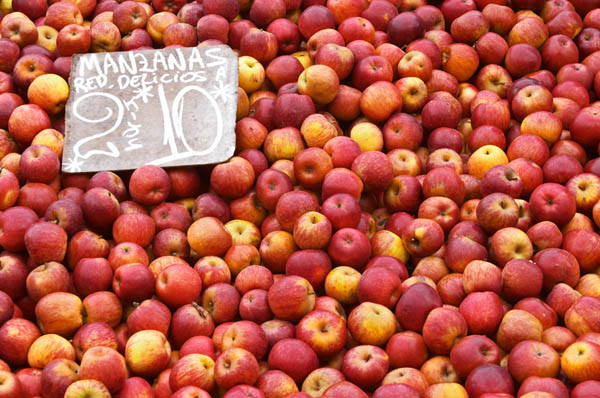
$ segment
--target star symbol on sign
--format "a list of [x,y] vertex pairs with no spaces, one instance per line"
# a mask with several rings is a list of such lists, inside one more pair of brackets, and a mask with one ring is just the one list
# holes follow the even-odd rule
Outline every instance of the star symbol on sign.
[[67,162],[65,162],[65,170],[68,172],[72,173],[76,173],[81,171],[81,166],[83,165],[83,161],[79,160],[77,156],[74,158],[69,158]]
[[[215,101],[221,99],[223,103],[227,103],[229,98],[234,92],[233,88],[231,84],[227,84],[220,80],[214,83],[213,90],[209,93],[214,97]],[[235,94],[237,95],[237,90],[235,90]]]

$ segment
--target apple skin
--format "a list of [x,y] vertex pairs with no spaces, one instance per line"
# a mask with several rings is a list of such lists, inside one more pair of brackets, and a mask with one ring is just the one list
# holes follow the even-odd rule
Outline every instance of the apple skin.
[[560,359],[558,353],[551,347],[541,342],[529,341],[523,341],[518,344],[512,349],[508,359],[508,369],[514,379],[520,382],[531,376],[546,377],[556,377],[558,373],[560,364]]
[[466,379],[473,370],[482,365],[487,364],[494,364],[498,365],[500,363],[501,355],[499,348],[493,340],[481,335],[471,335],[462,339],[455,344],[450,353],[450,360],[456,371],[461,378]]
[[57,398],[64,397],[65,391],[71,384],[80,379],[79,370],[79,365],[75,362],[69,359],[59,358],[61,359],[56,359],[47,364],[42,371],[41,380],[41,388],[44,392],[44,396],[51,398]]
[[41,335],[37,326],[31,322],[21,318],[16,318],[7,320],[0,328],[0,342],[2,342],[4,347],[11,347],[11,350],[0,348],[0,354],[4,360],[13,365],[25,365],[27,362],[27,354],[30,347],[35,340]]
[[268,297],[269,305],[275,316],[281,319],[293,321],[299,319],[308,313],[314,308],[315,300],[315,296],[313,288],[307,280],[299,276],[287,276],[276,282],[269,288]]
[[569,397],[569,391],[563,382],[559,380],[547,377],[543,377],[531,376],[524,380],[519,389],[517,395],[521,396],[533,391],[546,392],[552,394],[558,398],[562,397],[567,398]]
[[[349,350],[344,356],[342,371],[344,375],[349,381],[366,390],[371,390],[378,386],[381,381],[385,376],[389,367],[389,361],[387,355],[384,350],[376,346],[368,345],[359,345]],[[368,357],[369,366],[365,369],[365,357]]]
[[429,314],[423,326],[423,337],[426,344],[431,351],[438,354],[449,354],[454,342],[467,335],[467,323],[464,318],[459,312],[452,309],[442,307],[433,309]]
[[[439,295],[434,289],[427,285],[418,283],[410,287],[402,296],[398,302],[395,312],[396,317],[399,321],[403,328],[417,332],[421,332],[427,317],[431,310],[442,306],[442,301]],[[413,315],[408,316],[409,313]]]
[[86,351],[81,360],[80,369],[80,377],[83,379],[94,379],[102,382],[110,392],[115,393],[121,389],[127,377],[127,371],[125,358],[114,349],[101,346],[93,347]]
[[470,397],[478,398],[487,393],[505,393],[510,395],[514,395],[514,384],[507,370],[496,364],[485,364],[474,369],[469,375],[465,383],[465,387]]
[[[268,358],[269,368],[283,371],[291,377],[297,384],[305,379],[308,374],[318,368],[318,359],[316,355],[309,345],[300,340],[294,339],[283,339],[276,343],[271,350]],[[295,355],[290,356],[291,352]]]
[[564,316],[566,326],[572,331],[579,336],[581,336],[589,332],[597,332],[597,326],[594,319],[596,313],[599,307],[599,299],[589,296],[582,296],[567,310]]
[[563,353],[561,360],[561,367],[563,371],[569,379],[577,383],[593,380],[597,379],[600,368],[600,363],[598,358],[600,357],[600,347],[596,344],[582,341],[571,344]]
[[582,398],[588,396],[592,398],[596,398],[597,394],[596,392],[598,387],[600,387],[600,382],[591,380],[589,381],[585,381],[576,385],[571,392],[573,398]]

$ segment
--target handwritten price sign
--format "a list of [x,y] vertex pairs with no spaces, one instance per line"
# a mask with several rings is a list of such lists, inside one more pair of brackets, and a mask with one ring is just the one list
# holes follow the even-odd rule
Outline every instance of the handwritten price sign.
[[69,81],[71,90],[66,109],[65,149],[63,155],[63,171],[71,173],[131,169],[147,164],[163,166],[177,166],[216,163],[230,159],[235,147],[235,126],[238,86],[238,56],[227,46],[207,47],[180,48],[80,55],[74,56]]

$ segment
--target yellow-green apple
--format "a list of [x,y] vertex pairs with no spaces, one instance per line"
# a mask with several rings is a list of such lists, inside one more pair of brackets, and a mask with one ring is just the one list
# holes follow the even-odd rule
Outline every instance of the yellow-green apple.
[[489,364],[500,364],[501,353],[499,348],[496,343],[487,337],[480,335],[470,335],[458,341],[453,347],[450,353],[450,360],[457,373],[461,378],[466,379],[473,370],[482,365]]
[[561,357],[561,369],[569,379],[577,383],[584,382],[588,380],[597,380],[600,374],[600,346],[592,343],[582,341],[571,344],[563,353]]
[[62,337],[56,334],[46,334],[37,338],[31,345],[27,354],[27,362],[31,367],[43,369],[48,364],[55,359],[64,358],[64,359],[75,360],[75,350],[69,341]]
[[337,383],[345,381],[344,375],[338,370],[330,367],[323,367],[313,370],[305,379],[302,384],[302,392],[308,393],[310,397],[320,396],[331,386]]
[[215,326],[212,318],[206,310],[194,302],[178,308],[173,314],[170,331],[170,338],[175,347],[180,347],[190,338],[194,336],[209,336],[214,330]]
[[332,271],[330,271],[325,280],[325,290],[327,295],[334,298],[343,304],[352,304],[357,303],[358,299],[357,293],[358,291],[358,284],[362,274],[353,268],[346,266],[335,267]]
[[543,329],[542,323],[533,315],[526,311],[517,309],[508,311],[504,316],[497,332],[497,341],[499,346],[506,351],[509,351],[521,341],[532,340],[541,341]]
[[[56,262],[47,262],[33,269],[27,277],[26,282],[27,294],[33,301],[37,302],[43,297],[54,292],[67,292],[70,287],[70,278],[68,270],[61,264]],[[101,272],[94,276],[97,278],[101,278]],[[74,273],[73,280],[77,279]]]
[[246,384],[253,385],[259,374],[259,366],[255,357],[248,351],[241,348],[230,348],[219,355],[216,361],[214,370],[216,383],[222,388],[228,390],[232,387],[239,384]]
[[521,382],[530,376],[545,377],[556,377],[558,373],[560,365],[560,359],[559,355],[553,348],[548,345],[538,341],[527,340],[519,343],[511,350],[508,360],[507,367],[512,376],[516,381]]
[[41,376],[41,389],[43,390],[43,394],[49,398],[60,398],[64,397],[65,392],[69,385],[80,379],[79,366],[72,360],[61,358],[54,360],[47,364],[42,371]]
[[353,309],[348,318],[348,328],[354,339],[361,344],[382,345],[386,343],[396,330],[396,320],[391,310],[384,306],[379,304],[368,302],[364,302]]
[[35,340],[40,336],[40,332],[36,325],[26,319],[20,318],[14,318],[6,321],[0,328],[0,357],[12,365],[20,366],[27,364],[27,354],[30,347]]
[[548,248],[539,252],[534,256],[533,260],[540,268],[544,275],[544,281],[543,285],[545,290],[551,290],[554,285],[563,282],[570,286],[574,287],[579,279],[580,273],[579,265],[577,259],[569,252],[565,250],[556,248]]
[[171,347],[165,335],[155,330],[142,330],[130,336],[127,342],[125,350],[125,355],[128,367],[135,374],[145,377],[153,377],[166,368],[169,363],[171,355]]
[[77,398],[83,396],[91,396],[101,398],[110,398],[111,394],[106,386],[101,382],[97,380],[89,379],[82,379],[75,382],[68,386],[65,391],[64,398]]
[[116,350],[118,348],[118,344],[116,335],[112,328],[107,324],[103,322],[91,322],[84,325],[77,331],[73,338],[73,345],[75,349],[78,361],[80,361],[86,351],[93,347],[101,346],[111,348]]
[[293,395],[299,391],[294,379],[282,371],[278,370],[268,370],[259,376],[255,385],[263,393],[265,397],[285,397]]
[[206,309],[211,315],[216,323],[221,323],[232,320],[237,315],[240,299],[240,295],[234,287],[225,283],[218,283],[213,285],[212,285],[203,292],[202,297],[202,307]]
[[139,331],[151,329],[166,334],[168,330],[171,320],[171,314],[167,306],[161,302],[155,299],[146,299],[133,309],[127,318],[127,326],[129,334],[133,334]]
[[296,328],[296,338],[304,342],[310,346],[319,358],[326,359],[331,357],[340,351],[344,346],[346,342],[346,329],[344,320],[336,314],[328,311],[320,310],[315,310],[304,316]]
[[256,59],[246,55],[239,58],[238,62],[239,66],[239,86],[248,94],[250,94],[261,87],[265,79],[265,70],[261,63]]
[[125,358],[114,349],[102,346],[93,347],[86,351],[81,360],[79,376],[83,379],[93,379],[102,382],[111,393],[115,393],[121,389],[127,377],[128,373]]
[[505,393],[510,395],[514,395],[514,385],[512,380],[508,371],[499,365],[493,364],[485,364],[474,369],[467,378],[465,383],[465,387],[470,397],[474,397],[478,398],[487,393]]
[[482,292],[475,292],[468,294],[460,305],[459,310],[466,321],[470,332],[477,334],[491,334],[497,329],[504,315],[504,310],[499,297],[495,292],[488,291]]
[[514,259],[507,262],[502,269],[502,280],[503,278],[502,293],[503,297],[512,301],[527,297],[533,297],[538,296],[541,291],[543,282],[543,273],[539,266],[532,262],[522,259]]
[[297,383],[302,382],[313,370],[317,369],[319,364],[317,356],[310,346],[301,340],[295,339],[284,339],[277,342],[272,348],[269,354],[268,360],[269,368],[283,371],[290,376]]

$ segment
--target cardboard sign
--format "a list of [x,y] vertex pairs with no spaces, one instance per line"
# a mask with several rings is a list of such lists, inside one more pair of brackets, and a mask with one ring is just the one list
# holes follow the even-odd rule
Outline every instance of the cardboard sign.
[[164,167],[216,163],[228,160],[233,154],[235,147],[235,128],[238,88],[238,56],[227,46],[200,47],[87,54],[74,56],[69,80],[70,92],[65,115],[65,143],[62,167],[63,171],[72,173],[132,169],[148,164]]

